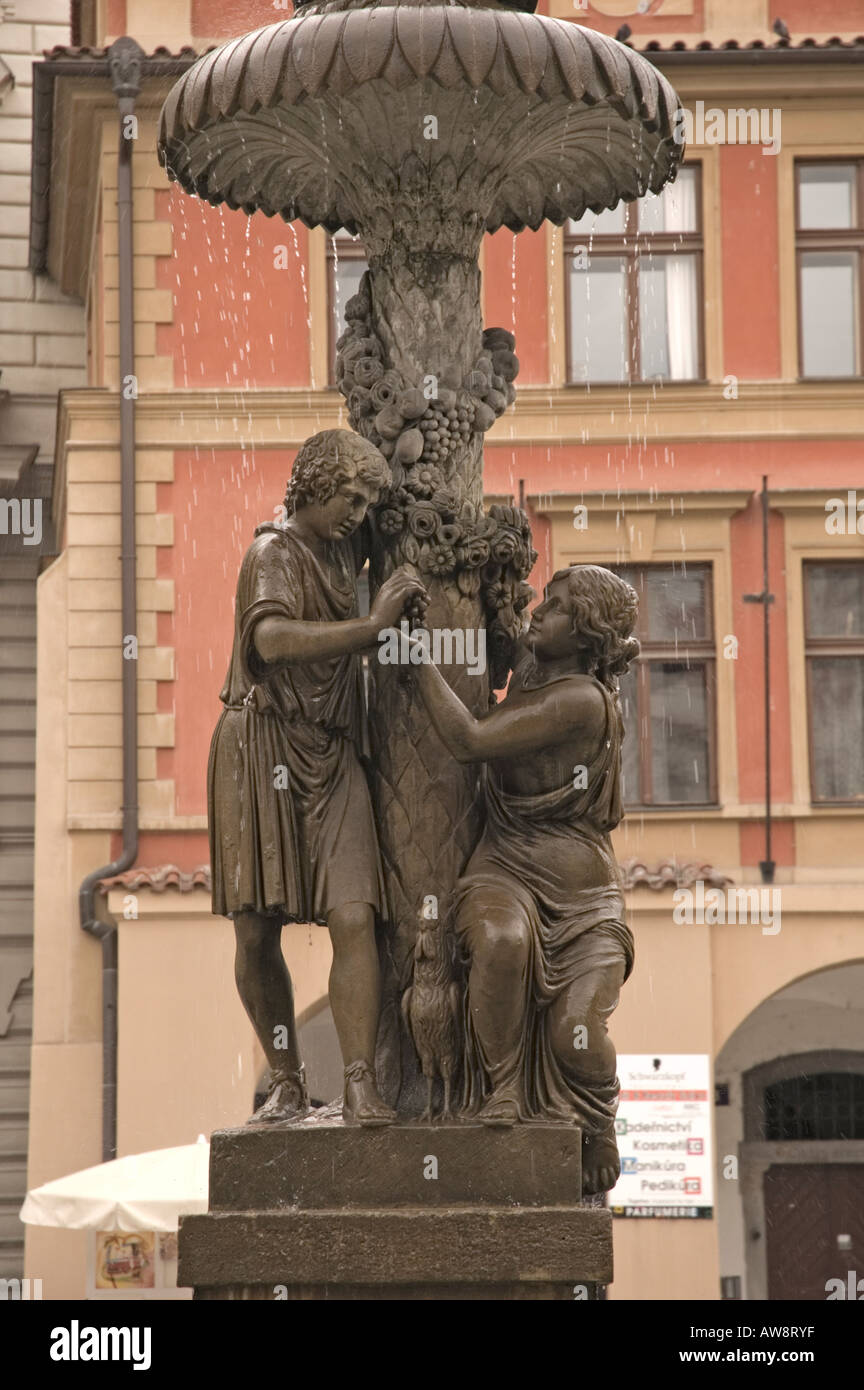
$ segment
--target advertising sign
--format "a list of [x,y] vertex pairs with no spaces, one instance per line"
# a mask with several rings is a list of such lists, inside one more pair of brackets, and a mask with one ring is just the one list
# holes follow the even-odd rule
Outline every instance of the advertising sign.
[[618,1072],[621,1089],[615,1129],[621,1161],[621,1176],[608,1198],[613,1215],[625,1217],[707,1218],[713,1214],[713,1148],[711,1130],[710,1060],[708,1054],[626,1054],[618,1056]]

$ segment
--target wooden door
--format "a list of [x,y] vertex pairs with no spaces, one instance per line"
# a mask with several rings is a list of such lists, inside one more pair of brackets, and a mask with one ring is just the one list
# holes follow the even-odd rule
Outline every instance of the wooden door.
[[819,1165],[773,1165],[764,1176],[766,1250],[769,1300],[825,1301],[827,1281],[840,1278],[846,1285],[851,1270],[864,1282],[864,1165],[829,1164]]

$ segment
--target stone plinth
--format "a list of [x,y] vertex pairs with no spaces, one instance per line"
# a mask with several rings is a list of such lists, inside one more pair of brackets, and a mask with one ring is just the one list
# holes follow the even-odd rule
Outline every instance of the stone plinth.
[[367,1130],[334,1123],[275,1129],[239,1129],[214,1133],[211,1151],[210,1209],[207,1215],[186,1217],[181,1224],[179,1283],[194,1287],[198,1299],[569,1299],[591,1297],[612,1278],[611,1215],[601,1208],[581,1206],[581,1134],[576,1128],[541,1125],[492,1130],[479,1125],[430,1126],[409,1125]]

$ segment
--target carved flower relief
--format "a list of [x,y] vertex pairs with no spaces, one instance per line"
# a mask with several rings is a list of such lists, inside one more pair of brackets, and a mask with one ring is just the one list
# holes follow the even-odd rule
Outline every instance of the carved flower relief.
[[377,512],[377,528],[384,536],[399,536],[404,529],[405,518],[401,510],[393,507],[385,507]]
[[491,610],[502,610],[509,604],[512,594],[511,587],[501,579],[486,585],[483,590],[483,597],[485,605]]
[[480,537],[475,536],[459,548],[457,554],[461,565],[468,569],[479,569],[488,562],[490,553],[488,541]]
[[378,358],[367,355],[356,359],[352,364],[352,374],[356,385],[363,387],[370,388],[384,376],[384,369]]
[[386,371],[375,381],[370,390],[371,402],[376,411],[380,411],[386,406],[393,405],[403,388],[403,379],[399,373],[392,369]]
[[411,470],[406,481],[406,487],[419,498],[431,499],[438,490],[443,489],[444,480],[441,471],[433,465],[426,464]]
[[505,526],[499,527],[491,543],[491,556],[498,563],[505,564],[513,559],[521,547],[521,535],[512,528]]
[[437,576],[442,577],[452,574],[456,567],[456,556],[452,548],[445,545],[424,545],[420,549],[420,569]]
[[442,544],[453,549],[462,538],[463,534],[463,529],[461,525],[455,522],[443,522],[439,525],[438,536]]
[[410,531],[419,538],[424,539],[430,538],[436,534],[440,520],[439,515],[431,502],[417,502],[407,508],[407,520]]

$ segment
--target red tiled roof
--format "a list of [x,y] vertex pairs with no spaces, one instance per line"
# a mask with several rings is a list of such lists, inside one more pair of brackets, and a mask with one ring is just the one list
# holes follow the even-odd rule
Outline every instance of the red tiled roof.
[[[854,51],[864,48],[864,33],[850,40],[843,40],[838,35],[826,38],[806,37],[796,42],[780,38],[773,42],[753,41],[743,44],[733,37],[717,45],[703,39],[690,45],[680,40],[665,46],[658,39],[650,40],[641,44],[628,39],[627,45],[644,54],[750,52],[794,52],[808,50],[837,50]],[[42,52],[46,60],[62,60],[101,61],[107,58],[108,48],[80,47],[57,45]],[[187,45],[175,52],[162,45],[145,55],[147,59],[158,61],[194,61],[220,45],[210,45],[205,49],[198,50]]]
[[[56,45],[49,49],[42,50],[46,60],[70,59],[74,60],[99,61],[106,60],[109,48],[85,46],[81,47],[72,46]],[[198,50],[188,44],[175,52],[161,44],[145,57],[160,60],[195,60],[219,45],[211,45],[206,49]]]
[[[671,887],[689,886],[698,881],[717,887],[733,882],[731,878],[709,864],[683,863],[670,859],[660,861],[654,868],[637,859],[630,859],[620,863],[625,889],[645,887],[658,891]],[[119,888],[133,893],[145,887],[160,894],[170,887],[177,888],[182,894],[200,888],[211,891],[211,871],[209,865],[201,865],[190,871],[185,871],[171,863],[153,868],[136,867],[121,874],[100,880],[98,887],[102,895]]]
[[628,890],[638,887],[646,887],[659,892],[668,887],[687,887],[698,881],[713,887],[720,887],[734,881],[710,865],[693,863],[681,864],[674,860],[662,860],[653,869],[635,858],[620,862],[624,888]]
[[772,43],[755,40],[743,45],[733,38],[716,45],[704,39],[690,46],[681,40],[664,47],[659,40],[651,40],[637,50],[643,53],[698,52],[755,51],[775,52],[780,51],[794,51],[818,49],[840,49],[851,50],[864,47],[864,34],[850,40],[843,40],[836,36],[825,39],[808,37],[795,44],[789,40],[780,39]]
[[135,892],[142,888],[149,888],[152,892],[162,893],[169,887],[176,887],[182,894],[201,888],[211,891],[211,871],[209,865],[201,865],[190,871],[184,871],[172,864],[167,864],[152,869],[137,867],[120,874],[100,880],[98,886],[99,891],[104,895],[115,889],[124,889],[130,892]]

